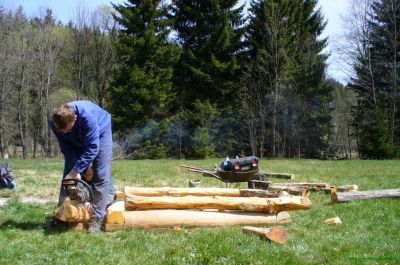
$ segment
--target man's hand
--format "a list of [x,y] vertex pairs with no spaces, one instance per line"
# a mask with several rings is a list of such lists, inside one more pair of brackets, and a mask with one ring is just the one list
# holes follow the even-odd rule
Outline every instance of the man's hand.
[[81,177],[80,173],[73,169],[65,176],[65,179],[81,179]]

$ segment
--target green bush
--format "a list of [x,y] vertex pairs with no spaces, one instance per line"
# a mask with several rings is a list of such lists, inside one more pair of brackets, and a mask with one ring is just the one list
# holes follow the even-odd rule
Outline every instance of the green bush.
[[209,133],[207,129],[208,128],[200,127],[196,129],[193,139],[193,149],[195,156],[199,158],[206,159],[214,156],[215,154],[215,148],[213,144],[212,138]]

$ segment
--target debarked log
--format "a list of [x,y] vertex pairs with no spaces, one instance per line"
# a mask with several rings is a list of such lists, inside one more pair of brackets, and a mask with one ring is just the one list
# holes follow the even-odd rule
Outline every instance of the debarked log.
[[343,192],[337,192],[333,191],[331,194],[331,203],[346,202],[356,200],[361,200],[377,198],[399,198],[400,196],[400,189],[389,189],[385,190],[375,190],[365,191]]
[[291,223],[289,212],[280,212],[276,214],[249,213],[239,212],[225,212],[207,211],[185,210],[148,210],[144,211],[124,211],[125,224],[105,224],[106,231],[111,231],[120,230],[126,228],[147,228],[170,227],[178,227],[182,226],[187,227],[206,227],[221,226],[244,225],[258,225],[287,224]]
[[252,189],[246,189],[224,188],[179,188],[165,187],[157,188],[135,187],[124,187],[125,197],[127,194],[139,196],[147,196],[151,197],[164,196],[180,197],[185,196],[215,196],[238,197],[260,197],[269,198],[280,197],[279,193],[264,190]]
[[305,210],[310,209],[312,205],[310,199],[306,197],[296,196],[286,196],[275,198],[242,197],[207,196],[195,196],[173,197],[168,196],[154,197],[150,197],[127,195],[125,206],[126,210],[138,210],[161,209],[207,209],[230,210],[238,210],[250,212],[263,212],[274,213],[282,211],[295,210]]

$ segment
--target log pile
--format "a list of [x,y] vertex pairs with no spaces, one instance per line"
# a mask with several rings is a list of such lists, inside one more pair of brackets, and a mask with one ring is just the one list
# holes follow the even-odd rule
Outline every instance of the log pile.
[[285,224],[292,223],[288,211],[295,210],[306,210],[311,208],[311,202],[307,197],[287,195],[260,190],[249,190],[214,188],[148,188],[126,187],[124,195],[120,194],[124,201],[117,202],[110,206],[107,211],[105,230],[110,231],[120,230],[126,228],[152,228],[185,226],[190,227],[209,226]]

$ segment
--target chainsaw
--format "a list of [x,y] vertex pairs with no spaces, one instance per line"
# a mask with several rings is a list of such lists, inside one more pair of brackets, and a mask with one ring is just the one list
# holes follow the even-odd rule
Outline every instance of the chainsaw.
[[61,182],[64,190],[66,199],[68,197],[71,201],[75,201],[76,203],[80,203],[83,205],[86,203],[91,203],[93,199],[93,192],[89,184],[83,180],[79,179],[65,179]]
[[56,218],[62,221],[71,223],[86,222],[90,221],[93,213],[91,208],[91,204],[93,200],[93,192],[89,184],[83,180],[79,179],[64,179],[62,182],[62,187],[64,191],[65,195],[64,201],[62,203],[56,210],[55,213]]

